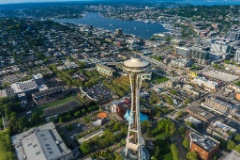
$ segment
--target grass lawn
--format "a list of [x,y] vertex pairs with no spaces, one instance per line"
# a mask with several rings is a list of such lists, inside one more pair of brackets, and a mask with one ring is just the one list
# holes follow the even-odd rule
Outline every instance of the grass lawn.
[[46,108],[57,106],[71,101],[76,101],[79,105],[83,105],[78,99],[78,98],[74,96],[69,96],[71,97],[68,97],[64,99],[55,101],[41,106],[37,107],[34,109],[32,110],[35,111],[40,111]]
[[170,79],[166,77],[162,77],[157,79],[157,83],[161,83],[165,82],[169,80]]
[[157,145],[160,145],[158,146],[162,149],[161,151],[161,155],[163,158],[163,160],[172,160],[173,158],[173,156],[170,149],[170,145],[168,143],[165,139],[167,136],[166,134],[162,132],[157,128],[154,128],[156,129],[152,130],[153,137],[156,139]]

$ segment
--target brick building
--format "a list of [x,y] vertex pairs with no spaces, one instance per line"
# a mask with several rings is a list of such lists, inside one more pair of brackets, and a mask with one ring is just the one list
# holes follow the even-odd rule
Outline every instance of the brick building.
[[211,160],[215,153],[217,153],[219,149],[219,145],[220,143],[214,139],[208,136],[202,136],[195,133],[189,133],[190,141],[190,150],[192,151],[196,151],[198,153],[198,157],[202,160]]

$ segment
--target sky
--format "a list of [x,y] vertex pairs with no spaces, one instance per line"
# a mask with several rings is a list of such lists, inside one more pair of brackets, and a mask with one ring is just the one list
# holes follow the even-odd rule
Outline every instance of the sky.
[[61,2],[72,1],[96,1],[94,0],[0,0],[0,4],[4,4],[15,3],[19,3],[34,2],[60,2],[63,1]]

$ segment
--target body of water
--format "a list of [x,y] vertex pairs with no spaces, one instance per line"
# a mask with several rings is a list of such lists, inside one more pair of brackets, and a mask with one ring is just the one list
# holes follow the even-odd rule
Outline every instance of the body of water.
[[95,27],[99,27],[105,29],[111,30],[114,31],[119,28],[122,28],[124,34],[133,34],[139,37],[146,39],[151,38],[152,35],[153,37],[153,34],[158,33],[167,32],[168,30],[164,28],[161,24],[157,23],[147,23],[136,21],[126,21],[107,18],[101,16],[97,13],[87,13],[85,17],[77,19],[62,19],[56,20],[56,22],[65,23],[69,23],[87,25],[91,25]]

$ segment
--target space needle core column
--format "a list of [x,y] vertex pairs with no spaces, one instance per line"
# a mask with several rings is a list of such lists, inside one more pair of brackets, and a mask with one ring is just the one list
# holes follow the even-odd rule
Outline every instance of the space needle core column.
[[149,72],[150,67],[150,63],[147,61],[140,58],[131,58],[131,59],[124,61],[121,65],[121,69],[129,75],[131,91],[131,107],[129,124],[128,128],[128,132],[126,142],[126,147],[124,151],[124,157],[127,159],[134,159],[141,160],[145,159],[146,155],[141,147],[146,144],[145,143],[143,138],[141,135],[140,113],[139,98],[139,94],[142,82],[145,79],[150,79],[151,75]]

